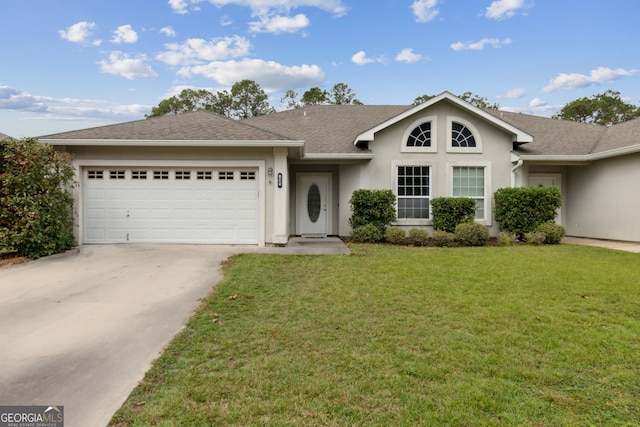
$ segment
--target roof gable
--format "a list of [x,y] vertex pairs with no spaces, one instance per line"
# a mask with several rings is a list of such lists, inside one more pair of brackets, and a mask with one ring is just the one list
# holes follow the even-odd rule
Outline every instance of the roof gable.
[[376,133],[400,121],[432,106],[442,102],[450,102],[467,111],[485,120],[511,134],[513,138],[514,143],[524,144],[532,141],[533,137],[522,130],[504,121],[482,109],[462,100],[448,92],[444,92],[439,95],[434,97],[395,116],[378,125],[359,134],[353,141],[354,145],[361,141],[373,141]]

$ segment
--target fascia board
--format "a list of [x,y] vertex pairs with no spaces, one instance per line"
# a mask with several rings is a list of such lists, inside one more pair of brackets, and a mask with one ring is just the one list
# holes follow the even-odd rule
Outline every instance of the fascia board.
[[39,141],[50,145],[81,146],[138,146],[181,147],[304,147],[304,140],[196,140],[126,140],[104,139],[40,139]]

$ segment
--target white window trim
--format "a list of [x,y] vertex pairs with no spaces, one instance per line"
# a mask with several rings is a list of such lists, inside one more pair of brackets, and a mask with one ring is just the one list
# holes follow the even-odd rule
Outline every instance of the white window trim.
[[[420,153],[433,153],[437,152],[437,116],[428,116],[426,117],[422,117],[412,122],[404,132],[401,143],[401,152]],[[414,129],[422,124],[430,121],[431,127],[431,145],[428,147],[408,147],[406,144],[409,136]]]
[[485,171],[484,182],[485,186],[484,191],[484,208],[485,218],[480,219],[476,219],[476,222],[491,227],[493,214],[492,207],[492,184],[491,180],[492,174],[492,164],[488,161],[454,161],[452,162],[447,162],[446,179],[447,191],[448,197],[453,197],[453,167],[484,167]]
[[[430,178],[429,187],[430,192],[429,195],[429,202],[434,197],[434,178],[437,174],[436,163],[430,162],[426,162],[423,160],[396,160],[391,162],[392,164],[392,185],[391,187],[397,199],[398,166],[420,166],[429,167],[429,180]],[[432,225],[432,219],[431,204],[429,203],[429,219],[421,219],[409,218],[397,219],[397,204],[396,202],[396,221],[392,224],[400,226],[421,226]]]
[[[473,124],[466,120],[462,118],[454,116],[447,116],[447,138],[446,143],[447,149],[446,151],[450,153],[483,153],[483,146],[482,139],[478,130]],[[457,122],[463,125],[469,129],[472,133],[474,137],[476,143],[476,147],[452,147],[452,126],[453,122]]]

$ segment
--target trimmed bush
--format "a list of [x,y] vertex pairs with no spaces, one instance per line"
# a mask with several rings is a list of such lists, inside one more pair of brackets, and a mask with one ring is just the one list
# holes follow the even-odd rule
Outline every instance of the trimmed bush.
[[539,245],[543,245],[545,240],[545,234],[541,232],[537,231],[533,231],[531,232],[525,233],[523,239],[527,244],[532,245],[538,246]]
[[566,233],[565,227],[554,223],[548,222],[549,223],[544,223],[537,227],[536,231],[544,234],[544,244],[559,244]]
[[512,233],[506,232],[503,231],[498,234],[497,238],[497,242],[498,246],[512,246],[516,243],[517,239],[516,235]]
[[407,239],[405,230],[399,227],[391,227],[386,230],[385,235],[385,240],[390,243],[397,245],[401,245],[405,244]]
[[559,187],[524,187],[522,188],[503,188],[496,191],[494,195],[495,203],[495,218],[501,225],[501,230],[516,234],[519,239],[523,239],[524,234],[535,230],[541,224],[554,221],[557,214],[557,209],[563,204]]
[[470,223],[462,223],[457,226],[455,230],[455,240],[464,246],[485,246],[489,238],[489,231],[485,226],[476,222],[472,222]]
[[431,200],[432,212],[432,223],[435,230],[440,231],[454,232],[457,225],[461,223],[473,222],[476,210],[476,202],[473,198],[453,197],[439,197]]
[[449,247],[454,245],[455,241],[455,237],[454,233],[438,230],[433,233],[432,238],[434,245],[440,247]]
[[429,239],[429,234],[428,230],[421,228],[411,228],[408,233],[408,239],[409,243],[415,246],[427,246]]
[[382,241],[384,237],[384,233],[379,227],[374,224],[367,224],[353,229],[351,237],[357,242],[366,243],[374,243]]
[[51,146],[39,143],[35,138],[21,140],[5,140],[0,142],[0,249],[15,251],[32,259],[61,252],[72,248],[75,244],[73,233],[73,198],[68,189],[74,182],[74,172],[69,154],[55,151]]
[[390,224],[396,220],[396,212],[395,207],[396,201],[396,197],[391,190],[373,190],[361,189],[353,192],[350,202],[352,214],[349,220],[350,226],[354,229],[369,224],[373,224],[380,228],[383,233]]

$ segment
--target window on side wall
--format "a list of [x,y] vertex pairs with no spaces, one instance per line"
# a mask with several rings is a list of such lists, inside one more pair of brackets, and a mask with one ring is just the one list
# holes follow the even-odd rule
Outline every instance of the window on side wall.
[[398,220],[427,220],[431,217],[429,216],[430,198],[430,166],[398,165],[397,168],[396,189],[397,201],[397,214]]
[[476,210],[475,219],[481,221],[486,220],[486,209],[485,205],[486,199],[485,191],[486,187],[486,182],[485,177],[486,167],[482,166],[454,166],[452,172],[452,197],[464,197],[471,198],[476,200]]

